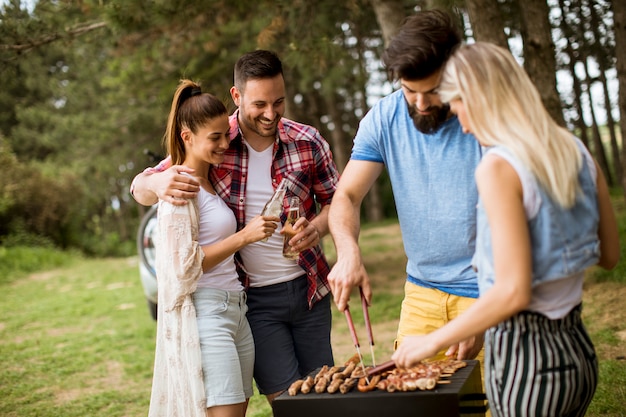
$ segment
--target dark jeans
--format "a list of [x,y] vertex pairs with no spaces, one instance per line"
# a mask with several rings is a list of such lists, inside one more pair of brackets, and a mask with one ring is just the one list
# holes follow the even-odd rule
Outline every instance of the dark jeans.
[[330,296],[326,296],[309,310],[307,299],[307,283],[306,274],[291,281],[264,287],[248,288],[248,320],[252,330],[255,344],[255,355],[254,378],[261,394],[272,394],[287,389],[291,383],[323,365],[334,365],[330,340],[332,316],[330,306]]

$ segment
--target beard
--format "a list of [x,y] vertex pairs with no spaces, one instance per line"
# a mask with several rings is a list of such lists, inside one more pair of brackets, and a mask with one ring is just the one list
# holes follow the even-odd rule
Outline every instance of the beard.
[[437,107],[433,106],[427,109],[432,113],[425,115],[418,114],[416,107],[407,103],[409,114],[413,121],[415,127],[421,132],[427,134],[433,133],[446,121],[449,116],[450,108],[448,104],[445,104],[441,107]]
[[264,137],[275,137],[277,130],[277,122],[273,124],[273,127],[269,128],[256,119],[252,119],[248,118],[244,114],[243,121],[244,125],[251,131],[259,136]]

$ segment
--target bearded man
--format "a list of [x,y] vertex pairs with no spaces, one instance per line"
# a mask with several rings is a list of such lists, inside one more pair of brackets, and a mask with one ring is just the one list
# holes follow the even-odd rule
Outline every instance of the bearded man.
[[[391,183],[407,258],[405,292],[395,346],[407,335],[428,334],[456,317],[473,304],[478,296],[477,277],[471,265],[476,231],[476,206],[478,198],[473,174],[482,154],[481,147],[471,135],[464,133],[458,119],[440,99],[436,91],[443,68],[449,56],[461,43],[461,37],[452,17],[442,11],[430,10],[410,16],[390,43],[383,56],[383,62],[391,79],[399,82],[400,89],[379,101],[361,121],[355,138],[350,160],[343,172],[329,212],[329,226],[337,251],[337,260],[328,277],[338,310],[345,311],[352,289],[360,286],[369,303],[372,295],[370,283],[358,245],[360,222],[359,211],[363,199],[383,170],[387,170]],[[482,334],[438,353],[437,360],[447,356],[462,359],[481,358]]]

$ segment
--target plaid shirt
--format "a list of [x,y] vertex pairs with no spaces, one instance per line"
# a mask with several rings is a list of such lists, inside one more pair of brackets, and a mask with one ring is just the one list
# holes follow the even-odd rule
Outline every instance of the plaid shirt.
[[[339,175],[328,144],[313,127],[282,118],[278,123],[277,138],[273,146],[272,182],[275,188],[285,177],[287,191],[284,205],[290,196],[299,196],[306,217],[310,222],[317,214],[317,204],[324,206],[330,204],[339,179]],[[216,191],[232,210],[235,214],[239,231],[245,226],[245,196],[248,171],[248,150],[242,139],[242,134],[238,124],[238,111],[229,117],[231,142],[223,163],[210,169],[209,177]],[[330,292],[327,279],[330,268],[320,245],[301,252],[297,262],[306,272],[308,280],[308,303],[310,308]],[[248,287],[249,280],[241,259],[238,253],[235,257],[242,282]],[[171,167],[171,161],[169,157],[153,168],[149,168],[144,172],[159,172]],[[287,214],[286,209],[281,216],[281,220],[284,225]]]

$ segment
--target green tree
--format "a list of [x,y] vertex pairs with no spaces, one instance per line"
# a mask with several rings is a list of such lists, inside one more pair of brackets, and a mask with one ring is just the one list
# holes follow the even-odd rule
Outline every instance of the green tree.
[[[311,1],[171,0],[40,0],[31,11],[25,9],[20,1],[12,0],[0,8],[0,116],[1,158],[15,169],[0,180],[0,241],[8,242],[11,236],[41,236],[60,246],[78,246],[88,253],[107,254],[132,251],[134,232],[144,208],[135,203],[128,192],[130,180],[151,162],[145,152],[162,153],[161,142],[171,96],[180,78],[191,78],[201,82],[204,90],[214,93],[233,109],[229,93],[234,62],[244,52],[258,48],[274,49],[283,59],[287,84],[288,117],[317,126],[330,144],[339,167],[345,166],[359,121],[378,97],[393,90],[380,65],[380,56],[385,44],[409,13],[423,8],[442,7],[456,11],[460,21],[473,25],[464,31],[479,38],[491,30],[513,38],[522,32],[525,40],[522,54],[527,65],[539,61],[532,56],[556,56],[545,24],[538,38],[537,21],[545,22],[549,12],[546,1],[537,0],[523,7],[539,7],[540,12],[522,14],[517,0],[499,0],[496,7],[476,14],[490,4],[469,0],[469,6],[459,0],[327,0]],[[591,14],[567,20],[569,49],[562,48],[574,66],[588,56],[602,61],[607,74],[615,64],[609,57],[611,28],[605,17],[597,26],[605,36],[596,51],[585,45]],[[389,186],[383,177],[368,196],[363,217],[374,220],[395,214]],[[538,71],[530,71],[543,92],[556,91],[553,85],[540,83],[542,78],[553,80],[555,69],[546,70],[537,65]],[[584,0],[589,4],[608,7],[606,0]],[[568,100],[581,115],[582,101]],[[490,24],[499,13],[502,25],[485,28]],[[582,95],[588,86],[583,79],[577,84]],[[568,5],[583,0],[561,0]],[[561,25],[562,21],[552,19],[552,25]]]

